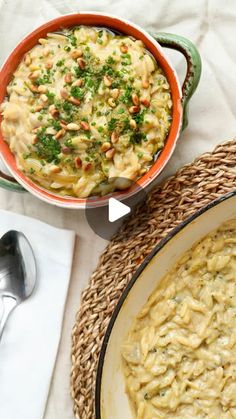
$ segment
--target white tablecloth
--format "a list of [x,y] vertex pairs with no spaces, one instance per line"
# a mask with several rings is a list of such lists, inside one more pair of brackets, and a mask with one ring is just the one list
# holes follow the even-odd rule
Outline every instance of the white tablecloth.
[[[96,0],[79,2],[75,0],[66,1],[46,0],[35,2],[31,0],[0,0],[0,64],[4,61],[10,51],[23,36],[43,22],[59,15],[79,10],[97,10],[122,16],[150,30],[172,32],[188,37],[198,46],[203,62],[203,72],[199,87],[190,104],[190,122],[186,131],[182,134],[175,152],[171,160],[161,176],[163,178],[175,172],[177,168],[188,162],[201,153],[212,149],[217,144],[234,137],[236,133],[235,113],[236,69],[236,50],[235,46],[236,32],[236,5],[234,0],[187,0],[139,0],[135,2],[131,0]],[[72,419],[73,415],[69,389],[71,331],[79,304],[81,291],[86,285],[90,274],[96,265],[98,257],[105,244],[103,240],[96,236],[88,225],[82,211],[70,211],[52,207],[27,194],[16,194],[0,190],[0,208],[11,210],[37,218],[56,226],[75,230],[78,234],[73,273],[65,314],[63,333],[56,367],[51,387],[45,419]],[[185,66],[184,60],[178,53],[167,51],[175,65],[180,77],[183,78]]]

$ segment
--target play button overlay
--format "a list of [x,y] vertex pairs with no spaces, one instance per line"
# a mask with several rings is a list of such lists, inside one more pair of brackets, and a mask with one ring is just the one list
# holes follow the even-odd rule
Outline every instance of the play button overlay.
[[[106,240],[110,240],[111,238],[125,221],[133,212],[136,206],[146,201],[147,195],[144,188],[141,188],[139,185],[124,178],[119,177],[119,178],[110,179],[110,182],[120,186],[127,185],[128,181],[130,185],[129,189],[121,190],[117,190],[114,192],[107,195],[107,205],[102,207],[95,207],[91,206],[91,200],[95,197],[88,198],[86,204],[86,209],[85,213],[87,221],[89,225],[95,234]],[[125,197],[131,190],[135,190],[135,194],[127,198]]]
[[110,222],[114,222],[118,220],[131,212],[131,208],[123,203],[114,198],[110,198],[109,200],[109,204],[108,213],[109,214],[108,218]]

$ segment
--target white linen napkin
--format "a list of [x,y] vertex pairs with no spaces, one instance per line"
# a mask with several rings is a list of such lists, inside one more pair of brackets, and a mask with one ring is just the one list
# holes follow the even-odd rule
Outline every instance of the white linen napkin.
[[20,215],[0,210],[0,236],[13,229],[23,232],[30,242],[35,254],[37,266],[37,282],[36,287],[31,297],[16,308],[9,318],[0,343],[0,419],[42,419],[46,405],[51,380],[60,340],[64,309],[71,272],[75,235],[72,231],[57,229],[39,221]]

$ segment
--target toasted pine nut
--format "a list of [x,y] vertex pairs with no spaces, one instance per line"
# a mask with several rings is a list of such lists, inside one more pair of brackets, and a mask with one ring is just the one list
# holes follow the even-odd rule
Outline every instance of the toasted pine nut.
[[47,40],[44,38],[40,38],[38,41],[39,44],[43,45],[47,44]]
[[67,126],[67,123],[66,122],[61,120],[60,123],[61,127],[66,130]]
[[43,109],[43,105],[39,105],[35,107],[34,111],[37,112],[41,111]]
[[64,79],[65,83],[70,83],[68,84],[72,83],[72,74],[71,73],[67,73],[64,77]]
[[69,97],[68,100],[68,101],[77,106],[81,105],[80,104],[80,100],[73,97]]
[[137,94],[135,93],[133,93],[132,96],[132,101],[134,105],[138,106],[139,104],[139,98]]
[[113,144],[117,142],[119,138],[119,137],[116,131],[113,131],[111,135],[111,141]]
[[84,59],[82,58],[78,58],[77,61],[78,64],[81,69],[84,69],[86,65],[86,63]]
[[57,132],[55,136],[55,139],[59,139],[65,135],[66,131],[63,127],[62,129]]
[[113,158],[115,153],[115,149],[113,148],[109,149],[106,153],[106,158],[110,160],[111,159]]
[[90,130],[89,124],[85,121],[81,121],[80,123],[80,127],[84,130],[86,131]]
[[51,61],[47,61],[49,62],[45,63],[45,68],[47,69],[51,69],[53,66],[53,62]]
[[142,78],[142,87],[146,89],[148,88],[150,84],[148,79],[146,75],[145,74]]
[[79,168],[77,169],[81,168],[82,164],[82,161],[80,157],[79,156],[75,158],[75,164],[76,168]]
[[85,172],[89,171],[92,167],[93,166],[92,162],[88,162],[83,165],[83,169]]
[[38,78],[40,76],[41,72],[40,70],[36,70],[36,71],[30,73],[28,77],[30,80],[34,80]]
[[53,106],[49,111],[52,117],[54,118],[58,118],[59,116],[59,111],[55,108],[54,104]]
[[108,151],[111,147],[111,143],[109,142],[104,142],[101,147],[101,151],[104,152]]
[[38,91],[38,87],[32,84],[30,85],[28,85],[28,86],[31,91],[31,92],[36,93],[40,93]]
[[120,92],[118,88],[115,88],[110,91],[110,96],[111,94],[112,98],[117,99],[119,96]]
[[28,66],[31,64],[32,60],[29,54],[26,54],[24,58],[24,61],[27,67]]
[[77,124],[75,123],[70,123],[66,126],[67,130],[76,131],[78,131],[80,128],[81,127]]
[[127,53],[128,51],[128,46],[126,44],[122,43],[120,46],[120,51],[123,53]]
[[139,112],[140,108],[139,106],[132,106],[129,108],[129,112],[132,113],[130,114],[135,113]]
[[40,67],[39,66],[35,64],[31,64],[29,67],[30,71],[32,72],[38,70],[40,70]]
[[46,57],[49,55],[50,51],[50,50],[49,46],[46,46],[43,51],[43,55]]
[[48,98],[45,94],[41,94],[40,97],[40,98],[44,103],[48,102]]
[[61,89],[60,92],[61,97],[65,99],[68,99],[69,95],[67,91],[65,89]]
[[60,167],[55,165],[56,166],[52,166],[50,169],[50,172],[53,173],[60,173],[61,172],[61,168]]
[[116,104],[113,98],[109,98],[108,101],[109,106],[113,108],[117,107],[116,106]]
[[73,84],[73,86],[78,86],[79,87],[83,84],[83,80],[81,79],[77,79]]
[[46,93],[47,91],[47,87],[44,85],[39,85],[38,88],[38,92],[41,93]]
[[137,124],[135,120],[133,119],[131,119],[129,123],[129,124],[132,129],[136,129],[137,128]]
[[40,127],[35,127],[37,128],[32,129],[32,133],[37,133],[39,128]]
[[38,142],[38,138],[37,135],[34,135],[32,141],[33,146],[34,145]]
[[110,87],[112,85],[112,81],[110,77],[106,75],[103,77],[103,81],[106,87]]
[[141,104],[145,106],[145,107],[149,107],[150,105],[150,100],[144,98],[140,100]]
[[72,51],[71,52],[70,54],[71,58],[72,58],[76,60],[77,58],[82,57],[83,53],[81,49],[76,49]]

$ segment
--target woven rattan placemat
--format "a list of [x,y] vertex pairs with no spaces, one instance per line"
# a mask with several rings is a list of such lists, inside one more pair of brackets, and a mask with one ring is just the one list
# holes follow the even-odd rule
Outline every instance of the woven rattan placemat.
[[94,402],[96,371],[101,345],[105,331],[114,309],[121,294],[137,268],[158,242],[172,229],[198,209],[222,195],[236,188],[236,138],[234,140],[219,146],[211,153],[206,153],[192,163],[185,166],[161,185],[155,188],[149,195],[146,205],[138,207],[125,224],[111,241],[100,258],[99,265],[90,279],[89,285],[82,295],[81,307],[77,315],[72,337],[72,357],[71,390],[74,403],[74,411],[76,419],[87,419],[94,418]]

